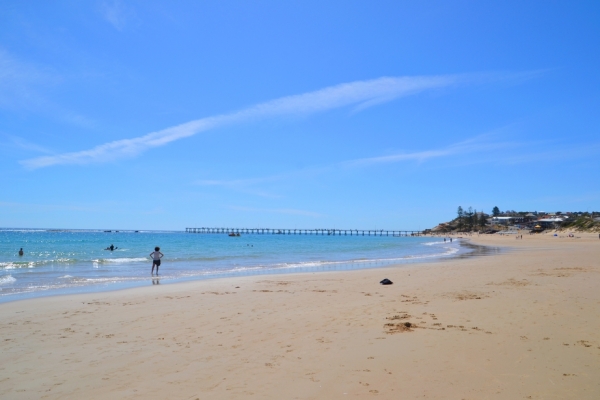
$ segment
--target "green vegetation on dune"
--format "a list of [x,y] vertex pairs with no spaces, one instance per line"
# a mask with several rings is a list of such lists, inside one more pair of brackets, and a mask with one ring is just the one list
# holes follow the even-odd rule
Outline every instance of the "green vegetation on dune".
[[491,214],[486,214],[482,212],[478,212],[470,207],[466,210],[459,205],[456,218],[448,222],[442,223],[428,231],[440,233],[461,232],[483,232],[492,233],[512,228],[536,231],[538,232],[549,229],[600,232],[600,212],[562,212],[558,211],[553,213],[540,212],[518,211],[513,210],[501,211],[497,206],[493,208]]
[[[579,231],[591,231],[593,232],[600,231],[600,216],[598,216],[598,213],[585,213],[580,216],[576,218],[565,220],[560,226],[561,229],[571,229]],[[597,216],[594,218],[594,214]]]

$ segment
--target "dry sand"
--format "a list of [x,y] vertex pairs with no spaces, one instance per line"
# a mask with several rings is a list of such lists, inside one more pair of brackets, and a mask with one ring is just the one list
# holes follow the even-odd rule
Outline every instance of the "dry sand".
[[[471,242],[511,248],[497,255],[373,270],[235,278],[156,286],[106,293],[55,297],[0,304],[0,398],[15,399],[341,399],[354,398],[411,399],[600,399],[600,241],[596,235],[576,234],[582,238],[561,237],[525,235],[522,241],[510,236],[473,236]],[[382,286],[377,283],[387,276],[395,285]]]

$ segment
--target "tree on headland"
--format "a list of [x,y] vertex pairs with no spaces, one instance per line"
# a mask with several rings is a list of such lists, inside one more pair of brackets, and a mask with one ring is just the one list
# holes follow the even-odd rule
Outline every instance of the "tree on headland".
[[478,224],[482,230],[484,228],[487,224],[487,218],[486,218],[484,213],[482,211],[479,217]]
[[457,212],[458,225],[458,229],[459,231],[462,230],[463,225],[464,221],[463,222],[464,215],[464,211],[462,207],[460,206],[459,205]]
[[[520,228],[531,229],[537,224],[536,217],[546,214],[541,212],[516,211],[508,209],[501,213],[499,207],[494,207],[491,215],[482,212],[478,212],[471,207],[464,209],[460,205],[457,209],[457,216],[449,222],[441,223],[431,230],[434,232],[471,232],[478,229],[486,233],[494,233],[501,227],[496,227],[494,222],[489,219],[492,215],[497,216],[501,215],[506,216],[518,216],[523,217],[523,223],[520,224]],[[560,214],[562,222],[556,222],[556,228],[600,233],[600,218],[593,218],[600,215],[600,212],[591,212],[563,212]],[[487,231],[486,226],[488,230],[490,223],[493,228]]]
[[475,214],[471,206],[470,206],[466,212],[465,215],[466,215],[466,219],[469,232],[470,231],[472,230],[474,225],[474,221],[473,219]]

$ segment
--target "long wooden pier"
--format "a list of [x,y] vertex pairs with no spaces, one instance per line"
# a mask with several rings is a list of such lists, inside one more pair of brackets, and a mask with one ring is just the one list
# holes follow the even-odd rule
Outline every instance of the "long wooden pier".
[[379,230],[335,229],[283,229],[261,228],[218,228],[202,227],[200,228],[186,228],[186,233],[215,234],[270,234],[293,235],[308,235],[349,236],[392,236],[396,237],[413,236],[421,236],[423,231],[397,230]]

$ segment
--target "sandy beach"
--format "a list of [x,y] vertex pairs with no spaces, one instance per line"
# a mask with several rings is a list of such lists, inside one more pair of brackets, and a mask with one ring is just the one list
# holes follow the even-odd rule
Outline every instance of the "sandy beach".
[[[0,397],[8,399],[331,399],[360,398],[411,399],[600,399],[600,241],[597,234],[576,234],[574,239],[563,233],[556,237],[548,234],[522,237],[490,235],[469,237],[472,243],[503,248],[500,254],[369,270],[244,277],[164,285],[149,285],[143,288],[103,293],[43,298],[0,304]],[[394,285],[379,285],[382,278],[392,279]]]

